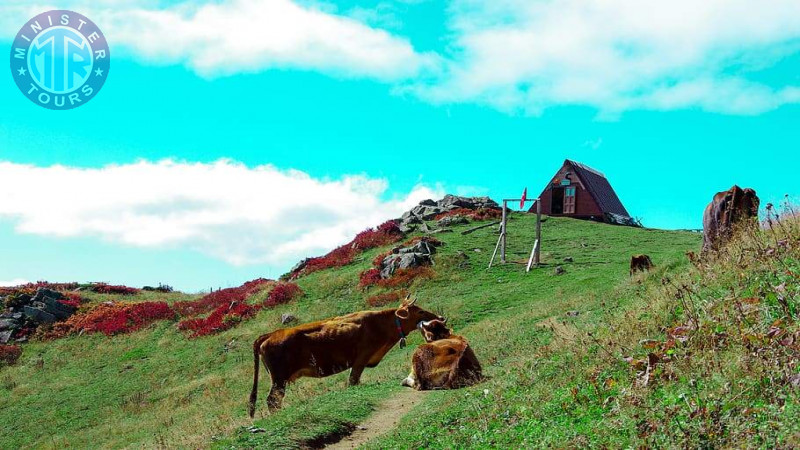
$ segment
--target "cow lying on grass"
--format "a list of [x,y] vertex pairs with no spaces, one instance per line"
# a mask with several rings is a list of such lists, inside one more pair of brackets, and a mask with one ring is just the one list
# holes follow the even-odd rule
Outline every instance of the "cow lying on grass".
[[443,318],[414,305],[415,301],[406,296],[400,307],[378,311],[364,311],[275,331],[261,336],[254,343],[254,378],[249,407],[250,417],[254,416],[256,403],[259,372],[259,356],[270,375],[273,383],[266,403],[270,410],[280,408],[287,384],[301,377],[326,377],[351,368],[348,385],[358,385],[364,367],[376,367],[387,352],[399,341],[404,345],[406,336],[415,330],[418,323]]
[[412,357],[412,371],[408,377],[402,381],[402,385],[421,390],[446,389],[453,389],[472,385],[481,380],[482,376],[481,366],[465,337],[453,335],[442,320],[433,320],[419,325],[421,331],[427,343],[417,348]]

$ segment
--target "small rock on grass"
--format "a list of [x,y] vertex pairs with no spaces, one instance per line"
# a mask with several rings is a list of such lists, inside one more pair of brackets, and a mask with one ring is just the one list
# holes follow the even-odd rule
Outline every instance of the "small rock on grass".
[[281,323],[284,325],[288,324],[297,320],[297,317],[292,314],[288,313],[285,313],[281,315]]

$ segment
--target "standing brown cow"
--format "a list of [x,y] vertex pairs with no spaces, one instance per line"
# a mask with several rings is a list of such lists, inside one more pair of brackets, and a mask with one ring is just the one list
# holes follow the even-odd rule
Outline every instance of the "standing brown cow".
[[754,190],[749,188],[743,189],[735,185],[727,191],[718,192],[704,210],[703,225],[704,231],[702,252],[705,254],[710,251],[716,251],[729,239],[736,225],[757,216],[760,203],[759,199]]
[[417,348],[412,358],[412,371],[402,384],[419,390],[444,389],[452,389],[472,385],[481,380],[482,376],[482,368],[473,351],[464,337],[451,334],[444,321],[438,320],[420,323],[420,329],[427,343]]
[[271,410],[280,408],[287,384],[301,377],[326,377],[351,368],[348,385],[358,385],[364,367],[376,367],[387,352],[399,341],[404,345],[406,336],[415,330],[417,323],[443,318],[414,305],[415,301],[407,297],[399,307],[380,311],[364,311],[275,331],[261,336],[254,343],[254,378],[249,407],[250,417],[254,416],[256,403],[259,372],[259,356],[270,375],[273,383],[266,403]]
[[630,274],[632,277],[634,273],[638,271],[647,271],[653,268],[654,266],[650,257],[644,253],[640,255],[635,255],[631,257],[630,268]]

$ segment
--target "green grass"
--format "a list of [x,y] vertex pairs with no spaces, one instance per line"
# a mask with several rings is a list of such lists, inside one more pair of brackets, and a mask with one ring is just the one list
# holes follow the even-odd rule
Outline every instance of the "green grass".
[[[457,333],[467,336],[484,366],[487,381],[469,389],[431,393],[393,432],[370,444],[373,448],[411,447],[635,445],[642,442],[640,417],[624,404],[633,376],[620,355],[634,345],[618,336],[631,313],[645,325],[625,332],[629,341],[660,336],[657,321],[664,319],[670,308],[647,308],[648,296],[660,296],[661,278],[687,272],[689,265],[684,252],[700,247],[700,234],[619,227],[567,219],[549,218],[543,225],[542,267],[526,274],[524,264],[533,242],[535,217],[515,214],[509,226],[509,264],[486,268],[497,237],[492,227],[463,236],[458,232],[437,234],[444,244],[436,258],[435,277],[410,286],[424,308],[443,311]],[[406,349],[393,348],[377,368],[365,370],[360,387],[345,388],[346,373],[323,379],[302,379],[288,388],[283,411],[267,416],[264,404],[270,376],[261,370],[259,406],[255,422],[247,418],[247,401],[252,379],[252,342],[258,335],[279,327],[281,313],[291,312],[304,322],[366,309],[365,298],[379,291],[358,289],[358,276],[383,249],[373,249],[348,266],[314,273],[297,281],[307,294],[297,302],[259,313],[257,317],[219,335],[190,340],[175,329],[174,323],[161,323],[124,337],[84,336],[28,344],[18,365],[0,370],[0,447],[208,447],[296,447],[344,431],[366,418],[381,401],[401,389],[398,382],[408,373],[411,354],[422,339],[414,332]],[[649,390],[642,403],[655,408],[654,417],[684,402],[679,389],[665,385]],[[628,265],[631,254],[649,253],[657,267],[652,273],[629,278]],[[252,434],[243,428],[254,425],[266,431]],[[616,340],[613,346],[604,346],[599,336]],[[564,275],[554,274],[556,264],[565,267]],[[147,294],[149,300],[170,296]],[[579,311],[578,316],[565,316],[566,311]],[[796,412],[796,401],[785,403]]]

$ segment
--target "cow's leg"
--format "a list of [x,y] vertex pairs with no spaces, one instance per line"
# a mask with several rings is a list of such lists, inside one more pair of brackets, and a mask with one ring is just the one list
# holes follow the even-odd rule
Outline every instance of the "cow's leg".
[[286,382],[276,382],[273,378],[273,382],[269,394],[267,398],[267,405],[270,412],[274,411],[280,408],[282,404],[282,401],[285,395]]
[[365,367],[364,363],[354,364],[351,370],[348,381],[348,386],[354,386],[360,384],[360,378]]
[[414,388],[416,383],[415,382],[414,374],[412,371],[401,383],[402,386],[411,387],[409,388]]

